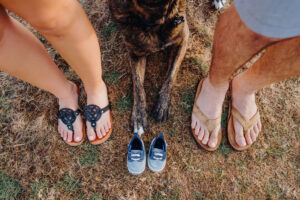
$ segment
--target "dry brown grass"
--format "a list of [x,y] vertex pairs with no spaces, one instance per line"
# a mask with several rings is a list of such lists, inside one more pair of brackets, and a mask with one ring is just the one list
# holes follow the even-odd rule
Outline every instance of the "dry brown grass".
[[[208,153],[197,147],[190,133],[190,115],[194,92],[199,79],[207,75],[210,58],[214,27],[219,14],[212,9],[209,0],[189,0],[187,4],[188,19],[191,32],[189,49],[183,62],[173,94],[170,120],[163,124],[159,124],[149,117],[149,128],[142,137],[147,148],[151,140],[161,131],[165,133],[169,146],[167,168],[160,174],[151,173],[148,169],[140,176],[133,176],[128,173],[126,167],[126,155],[127,145],[132,135],[129,126],[132,102],[131,93],[132,86],[128,56],[120,34],[112,25],[106,1],[97,0],[93,1],[81,0],[100,38],[104,74],[108,82],[110,100],[113,106],[114,129],[111,139],[102,145],[95,147],[86,142],[80,147],[69,147],[58,137],[56,121],[57,102],[53,96],[3,73],[0,73],[0,170],[4,173],[6,178],[0,178],[2,182],[6,181],[3,189],[0,181],[0,194],[7,191],[5,187],[21,188],[18,199],[99,199],[103,198],[108,199],[300,199],[300,193],[300,150],[299,145],[300,101],[300,78],[289,79],[265,88],[258,93],[257,101],[261,111],[263,126],[263,132],[252,148],[245,152],[232,151],[224,135],[220,149],[214,153]],[[145,87],[150,115],[160,86],[165,75],[167,58],[162,60],[163,52],[151,56],[146,76]],[[79,78],[56,53],[52,52],[57,64],[71,80],[80,83]],[[228,105],[228,97],[224,107],[223,134],[225,135],[226,114]],[[85,105],[85,95],[83,93],[80,99],[81,107]],[[6,177],[13,177],[20,185]]]

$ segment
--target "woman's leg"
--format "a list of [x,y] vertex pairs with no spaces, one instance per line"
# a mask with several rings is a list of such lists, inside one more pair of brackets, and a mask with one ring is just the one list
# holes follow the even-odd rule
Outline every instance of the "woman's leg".
[[[257,109],[255,102],[255,92],[260,89],[272,83],[292,77],[300,75],[300,37],[285,40],[277,43],[267,48],[265,53],[258,61],[253,64],[253,66],[233,79],[232,86],[232,104],[242,115],[249,119],[254,115]],[[261,125],[260,122],[246,133],[246,138],[244,138],[243,129],[241,125],[234,119],[234,126],[237,143],[241,146],[245,146],[246,144],[251,144],[255,141],[258,134],[261,129]]]
[[[102,108],[108,105],[107,89],[102,79],[102,74],[100,50],[96,34],[85,13],[79,3],[75,0],[58,0],[54,1],[50,0],[29,0],[25,1],[13,0],[2,0],[3,4],[10,10],[21,16],[26,20],[44,36],[71,66],[83,81],[87,95],[87,104],[96,104]],[[105,112],[97,123],[97,136],[102,138],[111,126],[109,112]],[[95,139],[95,134],[89,123],[87,125],[87,133],[90,140]]]
[[[68,107],[74,110],[78,108],[78,97],[75,85],[67,80],[54,63],[40,41],[21,24],[12,18],[8,16],[4,8],[0,6],[0,69],[7,73],[19,78],[30,83],[55,95],[59,100],[59,104],[61,108]],[[82,137],[82,124],[80,119],[77,119],[74,124],[75,139],[80,141]],[[60,121],[58,129],[61,135],[66,140],[72,140],[72,134],[68,135],[68,129]]]

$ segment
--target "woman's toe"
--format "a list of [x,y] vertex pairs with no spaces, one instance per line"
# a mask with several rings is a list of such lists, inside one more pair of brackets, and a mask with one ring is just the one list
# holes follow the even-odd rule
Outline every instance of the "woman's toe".
[[91,141],[95,140],[96,138],[94,131],[92,128],[89,128],[87,135],[88,135],[88,139]]
[[73,137],[73,132],[71,131],[67,131],[67,141],[70,142],[72,141]]
[[100,127],[103,138],[106,134],[106,132],[104,126],[105,125],[101,125],[101,129]]
[[77,130],[76,132],[75,130],[74,136],[74,140],[77,142],[81,141],[82,137],[82,135],[81,131]]
[[101,129],[98,124],[97,131],[97,136],[98,138],[102,138],[103,137],[101,131]]

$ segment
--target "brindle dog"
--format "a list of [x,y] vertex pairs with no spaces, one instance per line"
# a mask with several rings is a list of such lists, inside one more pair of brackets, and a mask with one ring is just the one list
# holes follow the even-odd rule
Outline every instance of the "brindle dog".
[[134,102],[131,120],[131,124],[134,132],[143,133],[147,126],[146,101],[145,91],[143,87],[146,63],[148,55],[158,51],[163,50],[171,46],[170,50],[167,77],[159,93],[159,97],[154,110],[153,115],[157,121],[162,122],[168,119],[169,115],[171,90],[176,78],[176,76],[186,51],[189,32],[185,12],[185,0],[109,0],[109,6],[114,19],[123,34],[126,45],[130,55],[133,84]]

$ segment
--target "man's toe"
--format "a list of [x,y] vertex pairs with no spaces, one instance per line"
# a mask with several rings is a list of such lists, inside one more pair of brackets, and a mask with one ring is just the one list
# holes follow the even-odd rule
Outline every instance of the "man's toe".
[[199,135],[200,127],[200,125],[197,121],[195,128],[195,134],[198,135]]
[[247,144],[251,145],[252,144],[252,140],[250,134],[252,130],[252,128],[250,129],[246,132],[245,136],[247,143]]
[[203,144],[207,144],[209,139],[209,133],[207,129],[205,127],[204,132],[204,136],[202,142]]
[[200,131],[198,137],[200,141],[202,141],[204,136],[204,128],[200,128]]
[[253,143],[256,139],[256,134],[254,128],[255,127],[253,127],[250,132],[250,136]]
[[209,139],[208,146],[212,148],[216,147],[218,140],[218,135],[220,127],[220,125],[216,127],[213,131]]

